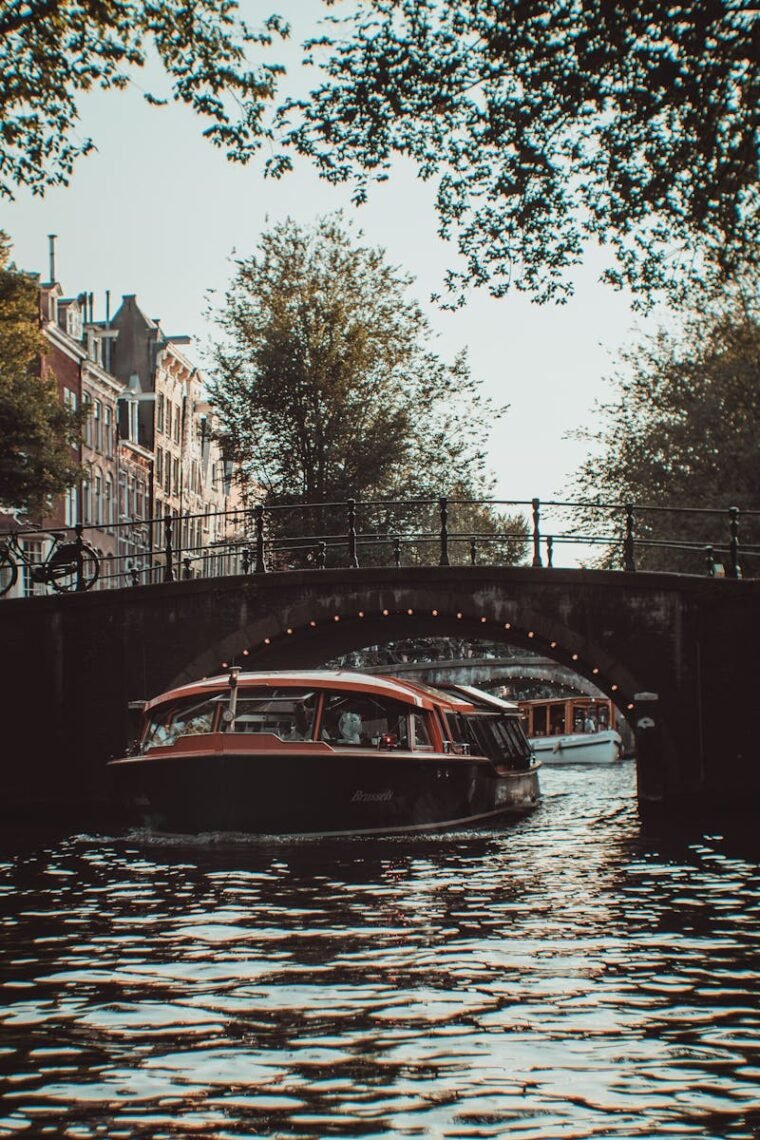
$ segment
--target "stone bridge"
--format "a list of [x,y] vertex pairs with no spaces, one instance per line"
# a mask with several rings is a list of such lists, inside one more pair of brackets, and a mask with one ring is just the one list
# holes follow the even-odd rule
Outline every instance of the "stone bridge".
[[67,812],[100,804],[106,795],[105,762],[124,748],[129,736],[127,701],[152,696],[170,686],[219,672],[232,662],[254,669],[314,667],[351,650],[410,636],[463,636],[511,643],[568,666],[612,697],[636,733],[639,799],[672,811],[701,804],[746,807],[760,799],[760,767],[753,715],[758,689],[755,665],[760,627],[760,582],[655,573],[508,567],[381,568],[295,571],[186,581],[116,591],[0,601],[0,635],[5,724],[0,770],[0,800],[10,812],[47,808]]

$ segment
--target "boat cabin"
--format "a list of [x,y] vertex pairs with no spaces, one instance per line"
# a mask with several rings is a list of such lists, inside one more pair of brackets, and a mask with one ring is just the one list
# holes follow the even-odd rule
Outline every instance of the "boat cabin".
[[485,756],[502,766],[515,769],[530,766],[531,750],[521,726],[517,706],[474,690],[442,691],[390,677],[368,677],[339,672],[243,674],[233,669],[228,677],[215,677],[166,693],[145,705],[142,734],[134,752],[145,754],[164,749],[196,750],[202,736],[210,747],[215,736],[224,751],[221,736],[243,748],[286,750],[291,742],[299,742],[306,751],[326,745],[335,750],[379,750]]
[[615,727],[615,712],[613,702],[605,698],[576,697],[564,699],[518,701],[518,705],[525,733],[530,738],[561,735],[584,734],[608,730]]

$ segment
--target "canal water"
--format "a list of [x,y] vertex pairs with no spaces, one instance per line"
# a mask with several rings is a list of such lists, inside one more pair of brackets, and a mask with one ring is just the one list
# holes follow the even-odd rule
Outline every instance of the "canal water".
[[633,765],[628,762],[603,771],[543,769],[543,804],[530,818],[501,828],[413,839],[237,844],[148,843],[143,837],[85,834],[16,838],[0,856],[2,940],[0,1023],[0,1135],[127,1138],[380,1137],[760,1137],[760,867],[757,850],[721,831],[643,828],[635,806]]

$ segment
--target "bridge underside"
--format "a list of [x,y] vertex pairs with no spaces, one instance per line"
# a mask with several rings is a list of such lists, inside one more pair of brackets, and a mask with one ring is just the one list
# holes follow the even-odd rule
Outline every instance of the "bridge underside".
[[755,640],[760,632],[760,583],[619,572],[425,567],[285,573],[139,587],[131,590],[3,602],[0,608],[0,628],[4,649],[3,689],[12,715],[0,768],[0,789],[7,804],[92,804],[105,796],[105,760],[122,752],[129,736],[126,701],[153,695],[175,684],[220,672],[232,661],[250,668],[312,668],[346,652],[404,637],[447,636],[479,638],[521,646],[568,667],[612,697],[635,731],[638,754],[638,787],[641,800],[675,810],[688,804],[725,802],[745,805],[760,794],[755,740],[748,714],[756,698],[753,665]]

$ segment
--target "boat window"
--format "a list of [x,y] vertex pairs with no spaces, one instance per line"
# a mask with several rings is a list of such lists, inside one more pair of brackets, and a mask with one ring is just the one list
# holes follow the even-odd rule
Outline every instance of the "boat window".
[[409,748],[408,708],[399,702],[357,693],[327,693],[325,699],[320,736],[323,741],[341,746],[379,747],[385,741],[388,747]]
[[555,702],[550,707],[550,726],[549,730],[551,735],[560,735],[565,733],[565,702]]
[[169,746],[181,737],[213,732],[214,720],[220,701],[218,696],[211,698],[206,696],[202,699],[189,698],[181,702],[158,707],[152,712],[144,740],[144,749]]
[[414,748],[421,749],[432,750],[432,745],[427,722],[425,715],[419,712],[415,712],[412,716],[414,735]]
[[[237,700],[235,720],[226,731],[238,733],[264,733],[274,735],[283,740],[309,740],[313,738],[314,721],[316,705],[316,695],[314,691],[287,689],[276,690],[272,689],[240,689]],[[225,693],[224,708],[229,707],[229,696]]]

